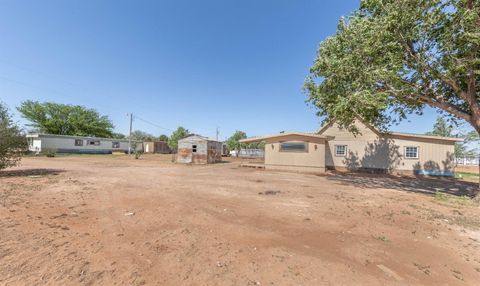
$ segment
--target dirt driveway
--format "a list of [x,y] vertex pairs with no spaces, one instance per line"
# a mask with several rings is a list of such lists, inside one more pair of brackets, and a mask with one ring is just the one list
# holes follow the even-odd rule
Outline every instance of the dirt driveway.
[[339,175],[323,176],[265,171],[238,167],[238,161],[206,166],[186,166],[169,163],[169,157],[149,156],[136,160],[121,156],[71,156],[54,158],[25,158],[21,167],[0,173],[0,285],[317,285],[479,285],[480,277],[480,208],[466,199],[434,194],[437,190],[455,194],[469,194],[476,186],[447,180],[426,180],[358,175]]

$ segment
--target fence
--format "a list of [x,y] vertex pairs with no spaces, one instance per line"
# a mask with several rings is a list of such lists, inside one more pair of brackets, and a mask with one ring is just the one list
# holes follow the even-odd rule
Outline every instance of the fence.
[[239,157],[253,158],[264,157],[265,155],[265,154],[264,150],[260,149],[241,149],[239,153]]
[[457,157],[459,158],[455,158],[455,161],[456,165],[473,166],[478,166],[480,163],[480,157]]

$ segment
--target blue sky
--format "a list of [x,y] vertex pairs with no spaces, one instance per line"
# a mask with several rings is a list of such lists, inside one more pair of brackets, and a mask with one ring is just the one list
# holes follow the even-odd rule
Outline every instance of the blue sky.
[[[159,136],[181,125],[194,132],[213,137],[218,125],[221,139],[229,136],[236,130],[244,130],[250,136],[287,131],[313,131],[319,127],[320,120],[315,114],[315,109],[305,103],[306,96],[302,91],[302,86],[315,57],[317,47],[322,40],[335,33],[338,18],[356,9],[359,1],[341,0],[307,1],[280,0],[130,1],[79,1],[40,1],[0,0],[0,100],[6,103],[15,114],[15,119],[26,124],[14,108],[26,99],[82,105],[96,109],[111,118],[117,132],[128,133],[128,112],[168,129],[162,129],[136,119],[133,127]],[[437,115],[433,110],[427,109],[423,117],[413,116],[393,129],[397,131],[423,133],[431,129]]]

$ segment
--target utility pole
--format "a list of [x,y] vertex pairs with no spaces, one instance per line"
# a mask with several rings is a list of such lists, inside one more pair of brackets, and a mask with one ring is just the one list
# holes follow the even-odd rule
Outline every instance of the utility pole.
[[219,128],[217,125],[216,130],[216,141],[218,141],[219,137]]
[[132,130],[133,115],[132,113],[128,114],[130,115],[129,132],[129,142],[128,153],[130,156],[131,152],[131,148]]

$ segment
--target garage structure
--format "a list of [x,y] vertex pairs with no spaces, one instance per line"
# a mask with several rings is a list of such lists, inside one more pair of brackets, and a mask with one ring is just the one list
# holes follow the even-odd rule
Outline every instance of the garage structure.
[[334,138],[317,134],[293,132],[291,133],[282,133],[271,135],[240,140],[239,143],[265,142],[265,158],[264,165],[265,169],[285,170],[306,172],[319,173],[325,172],[325,153],[327,141]]
[[190,135],[178,141],[177,163],[198,164],[207,164],[221,162],[222,160],[222,142],[214,140],[198,135]]

